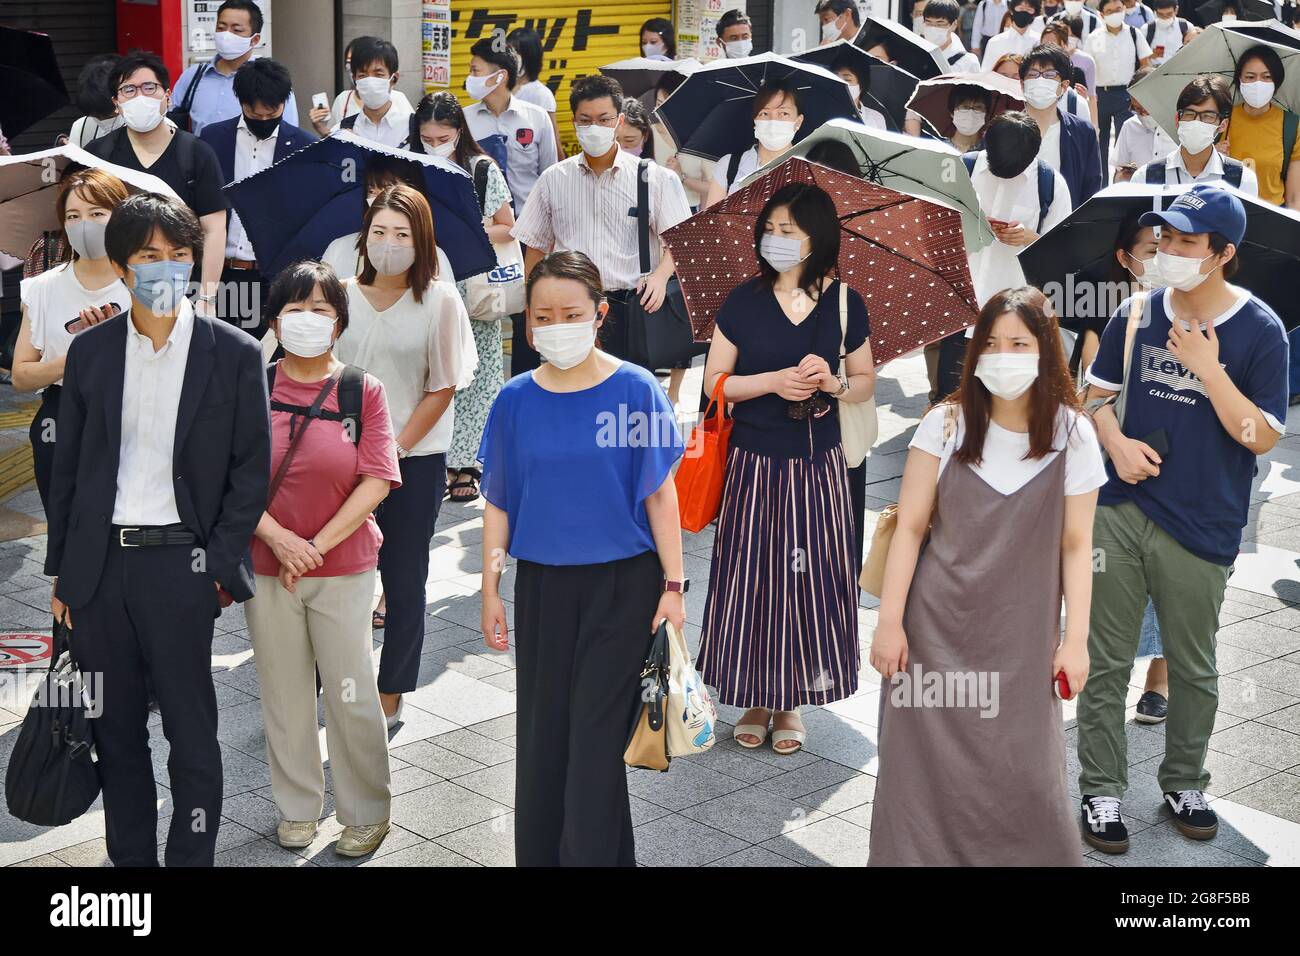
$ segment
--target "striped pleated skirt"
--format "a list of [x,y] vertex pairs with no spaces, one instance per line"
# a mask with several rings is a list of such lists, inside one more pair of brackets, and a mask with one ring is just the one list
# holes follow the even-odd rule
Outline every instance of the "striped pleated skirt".
[[702,637],[697,666],[705,682],[717,689],[717,700],[733,706],[789,710],[804,704],[823,704],[851,696],[857,690],[860,661],[852,520],[846,462],[839,445],[810,460],[771,457],[732,447],[729,451],[721,513],[718,519]]

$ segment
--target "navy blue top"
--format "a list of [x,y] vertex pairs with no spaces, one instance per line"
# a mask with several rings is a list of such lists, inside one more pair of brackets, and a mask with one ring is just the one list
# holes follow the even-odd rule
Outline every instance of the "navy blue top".
[[485,499],[508,514],[510,554],[519,559],[550,565],[580,565],[612,562],[656,550],[643,501],[661,486],[684,447],[673,407],[653,374],[627,362],[597,386],[571,393],[551,393],[536,383],[529,371],[507,381],[491,407],[477,458],[483,463],[481,487]]
[[[736,287],[723,302],[715,324],[738,349],[735,375],[755,375],[797,366],[808,353],[816,353],[827,361],[833,373],[838,373],[841,340],[839,317],[839,282],[834,282],[823,292],[812,313],[797,325],[787,318],[770,285],[758,276]],[[777,394],[771,393],[734,404],[735,421],[730,443],[751,452],[782,458],[809,458],[839,444],[838,402],[831,398],[831,411],[817,419],[792,420],[787,413],[791,403]],[[847,331],[845,337],[845,354],[850,354],[862,346],[870,334],[867,309],[863,298],[851,288],[848,293]]]
[[[1124,435],[1141,440],[1163,428],[1169,445],[1158,475],[1130,485],[1117,478],[1113,464],[1107,462],[1108,482],[1098,495],[1101,506],[1133,501],[1148,518],[1196,556],[1216,564],[1231,565],[1237,557],[1257,458],[1224,429],[1199,379],[1178,362],[1167,346],[1170,328],[1167,290],[1160,290],[1151,297],[1149,318],[1137,329],[1130,364]],[[1236,307],[1216,320],[1215,331],[1219,344],[1219,360],[1234,385],[1262,411],[1277,431],[1284,431],[1288,405],[1288,341],[1282,322],[1266,304],[1248,295]],[[1117,391],[1121,383],[1124,340],[1130,305],[1126,299],[1107,325],[1088,378],[1099,387]]]

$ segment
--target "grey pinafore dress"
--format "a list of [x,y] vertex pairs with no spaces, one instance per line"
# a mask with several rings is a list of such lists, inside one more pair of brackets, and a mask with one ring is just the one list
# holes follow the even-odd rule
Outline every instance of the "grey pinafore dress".
[[[995,491],[968,465],[951,458],[940,476],[932,531],[919,559],[904,614],[909,653],[907,682],[882,684],[879,742],[880,767],[871,829],[869,866],[1082,866],[1081,845],[1068,797],[1061,706],[1053,692],[1051,665],[1060,635],[1061,559],[1066,451],[1062,451],[1038,474],[1010,496]],[[947,692],[935,692],[934,674],[941,678]]]

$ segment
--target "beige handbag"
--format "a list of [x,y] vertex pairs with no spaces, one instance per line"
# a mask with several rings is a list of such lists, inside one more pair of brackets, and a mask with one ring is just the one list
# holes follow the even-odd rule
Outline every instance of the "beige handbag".
[[[859,585],[863,591],[878,598],[882,596],[884,576],[888,554],[897,526],[898,504],[890,504],[881,510],[872,538],[869,550],[860,574]],[[957,405],[950,404],[945,407],[943,430],[943,441],[945,445],[951,440],[955,431]],[[937,507],[937,491],[935,504]]]
[[[854,468],[861,464],[878,436],[878,416],[874,396],[863,402],[854,402],[838,399],[838,410],[842,447],[849,468]],[[841,329],[839,376],[847,382],[845,343],[847,327],[847,303],[848,285],[840,280],[839,287],[839,313]]]

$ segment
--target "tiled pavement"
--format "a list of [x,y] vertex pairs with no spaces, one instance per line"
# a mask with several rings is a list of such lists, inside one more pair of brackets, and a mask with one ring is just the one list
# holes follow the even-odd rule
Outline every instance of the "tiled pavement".
[[[1087,859],[1091,865],[1294,865],[1300,863],[1300,488],[1300,436],[1287,438],[1261,466],[1248,535],[1223,611],[1219,645],[1221,708],[1208,760],[1221,834],[1208,844],[1183,839],[1162,814],[1155,775],[1163,746],[1163,729],[1128,724],[1131,789],[1126,808],[1134,831],[1129,855]],[[408,696],[404,722],[391,739],[394,829],[375,856],[360,866],[507,865],[511,864],[515,719],[513,656],[486,651],[477,629],[481,507],[446,504],[439,522],[428,587],[427,632],[418,691]],[[629,772],[638,859],[643,865],[861,865],[867,857],[875,779],[878,684],[864,672],[861,691],[851,699],[803,711],[810,738],[802,752],[792,756],[743,749],[729,739],[731,724],[721,725],[719,744],[705,755],[675,761],[669,773]],[[213,655],[225,773],[225,802],[217,862],[229,866],[351,866],[331,851],[340,827],[330,813],[314,846],[293,852],[276,846],[256,671],[242,611],[234,606],[219,620]],[[916,358],[892,363],[880,378],[881,438],[869,461],[871,509],[895,500],[909,436],[924,403],[924,368]],[[77,822],[52,830],[18,823],[0,811],[0,865],[94,866],[106,863],[99,804]],[[45,538],[36,535],[0,542],[0,632],[48,625],[48,583],[40,573]],[[0,766],[6,764],[37,675],[0,677]],[[166,770],[167,745],[155,714],[152,739],[160,803],[160,839],[171,812]],[[695,582],[707,582],[712,532],[687,537],[687,573]],[[688,636],[695,647],[704,606],[703,586],[688,601]],[[4,504],[10,511],[40,518],[39,504],[30,488]],[[868,647],[875,614],[868,599],[860,611],[862,645]],[[1066,706],[1071,788],[1076,771],[1072,707]],[[1129,713],[1140,692],[1144,663],[1133,674]],[[682,391],[697,395],[698,366]],[[506,573],[502,596],[512,597],[512,574]],[[0,407],[13,407],[12,393],[5,388]],[[735,721],[737,712],[723,707],[723,720]]]

